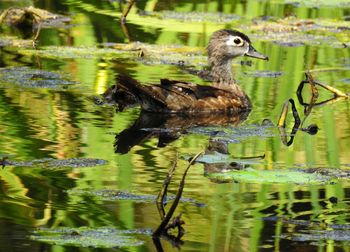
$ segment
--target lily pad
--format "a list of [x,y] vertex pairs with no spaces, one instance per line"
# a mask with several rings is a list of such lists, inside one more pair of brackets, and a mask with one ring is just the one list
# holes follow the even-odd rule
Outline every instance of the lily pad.
[[[46,47],[41,47],[35,50],[33,49],[22,49],[18,51],[21,54],[29,56],[36,55],[44,58],[63,59],[70,59],[81,58],[86,59],[100,57],[108,58],[112,58],[118,56],[118,58],[122,58],[127,52],[110,48],[100,48],[92,46],[90,47],[75,47],[67,46],[63,47],[51,46]],[[136,55],[136,52],[130,52],[135,55]],[[126,55],[128,56],[130,57],[130,55]]]
[[108,164],[106,160],[99,159],[85,158],[81,158],[61,159],[45,158],[43,159],[37,159],[29,161],[12,161],[10,160],[6,161],[5,165],[7,166],[26,167],[33,167],[54,168],[75,167],[90,167],[99,165],[103,165]]
[[217,152],[212,152],[214,153],[206,154],[202,155],[196,159],[196,162],[208,164],[214,164],[227,163],[225,164],[234,163],[238,163],[244,165],[254,164],[258,164],[261,163],[262,158],[245,158],[243,159],[231,157],[232,156],[224,154]]
[[272,131],[276,128],[271,125],[245,125],[247,126],[229,127],[222,127],[218,126],[206,127],[197,127],[189,129],[189,132],[192,133],[211,136],[210,137],[214,140],[229,143],[238,143],[250,137],[258,137],[265,138],[278,135]]
[[[73,190],[68,190],[67,193],[73,195],[84,195],[96,197],[101,200],[106,201],[125,200],[129,200],[129,201],[146,203],[149,202],[153,203],[157,201],[157,196],[153,195],[145,195],[133,194],[133,193],[116,190],[103,189],[101,190],[89,190],[71,189]],[[193,204],[197,206],[204,206],[204,204],[197,201],[191,198],[187,198],[183,197],[179,200],[182,202],[188,202]],[[168,195],[167,197],[167,201],[171,201],[171,200],[175,199],[175,195]]]
[[240,16],[233,14],[227,14],[219,12],[181,12],[171,11],[153,12],[149,12],[145,11],[141,13],[139,13],[143,16],[156,17],[160,19],[171,19],[180,21],[185,22],[199,22],[226,23],[230,23],[239,19],[240,19]]
[[300,19],[293,17],[289,17],[285,18],[272,20],[271,19],[265,20],[266,19],[255,20],[252,25],[245,25],[241,28],[251,30],[254,34],[250,37],[262,40],[271,41],[282,46],[290,46],[309,45],[320,46],[318,45],[330,46],[338,48],[345,48],[349,46],[349,22],[341,20],[313,19]]
[[279,77],[284,74],[282,73],[284,72],[268,71],[262,70],[264,71],[254,71],[245,73],[245,74],[256,77],[260,77],[275,78]]
[[46,10],[41,9],[31,6],[23,8],[17,8],[13,7],[3,11],[0,16],[1,23],[12,25],[19,25],[25,23],[25,22],[30,23],[40,22],[42,27],[63,27],[67,23],[71,21],[71,18],[64,16],[52,13]]
[[328,176],[317,173],[308,173],[298,170],[258,170],[249,168],[242,170],[235,170],[223,173],[210,173],[206,176],[216,181],[223,182],[227,182],[236,181],[250,183],[268,183],[273,184],[277,183],[298,184],[327,184],[331,182],[332,178]]
[[285,3],[291,4],[299,6],[313,7],[318,8],[323,6],[326,7],[350,7],[350,1],[348,0],[338,0],[334,1],[324,0],[284,0]]
[[132,58],[135,60],[141,61],[142,63],[151,65],[156,64],[185,65],[194,65],[198,66],[207,64],[207,58],[204,54],[204,50],[201,48],[171,45],[168,46],[164,45],[152,45],[144,43],[136,42],[131,44],[111,43],[105,44],[100,47],[90,46],[92,47],[72,47],[68,46],[64,47],[49,46],[40,48],[36,50],[27,48],[28,49],[19,49],[18,53],[29,56],[36,55],[44,58],[63,59],[88,58],[102,58],[111,60],[116,58],[121,59],[128,59]]
[[329,223],[322,221],[297,220],[295,219],[275,216],[264,218],[265,221],[281,222],[284,225],[289,225],[293,227],[293,233],[284,233],[280,235],[280,237],[289,240],[306,242],[325,243],[330,240],[337,241],[350,241],[350,225],[346,223],[342,224],[333,223]]
[[37,241],[51,244],[64,246],[87,247],[102,248],[125,247],[141,246],[144,242],[134,237],[134,235],[139,234],[145,234],[150,235],[152,230],[119,230],[114,228],[108,227],[93,228],[85,227],[81,227],[79,228],[62,228],[52,229],[44,228],[36,230],[33,235],[30,236],[30,239]]
[[28,40],[20,39],[16,37],[12,36],[8,36],[0,35],[0,48],[3,47],[19,47],[24,48],[31,47],[33,46],[33,42],[32,40]]
[[56,88],[69,85],[76,84],[76,82],[69,80],[65,79],[64,77],[57,73],[36,69],[32,69],[28,67],[10,67],[8,68],[0,68],[0,83],[2,82],[26,87],[37,88]]
[[73,195],[83,195],[96,197],[100,199],[101,200],[107,201],[122,200],[129,200],[139,202],[155,202],[155,201],[157,197],[152,195],[138,195],[130,193],[117,190],[109,190],[105,189],[101,190],[89,190],[71,189],[73,190],[68,190],[67,193]]
[[299,241],[308,242],[313,241],[318,243],[323,241],[324,242],[331,240],[336,241],[350,241],[350,234],[349,230],[316,230],[318,231],[313,230],[312,233],[301,233],[295,233],[291,236],[287,235],[281,235],[282,238],[290,239],[294,241]]

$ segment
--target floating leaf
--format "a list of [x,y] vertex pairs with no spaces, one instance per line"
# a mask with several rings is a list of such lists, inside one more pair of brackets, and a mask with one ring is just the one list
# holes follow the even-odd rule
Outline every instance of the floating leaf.
[[[323,243],[329,240],[336,241],[350,241],[350,225],[346,223],[342,224],[333,223],[329,223],[324,221],[314,221],[304,220],[275,216],[271,216],[263,219],[266,221],[280,222],[285,225],[293,227],[293,233],[286,233],[280,234],[281,238],[292,240],[294,241],[311,242]],[[283,230],[288,230],[287,228]]]
[[0,47],[9,47],[7,46],[16,47],[22,47],[20,48],[32,47],[33,45],[33,41],[31,40],[27,40],[16,38],[18,37],[8,36],[0,35]]
[[69,80],[65,79],[64,77],[57,73],[37,69],[33,69],[26,67],[10,67],[8,68],[0,68],[0,83],[3,82],[17,85],[21,86],[37,88],[57,88],[63,86],[69,85],[76,84],[76,82]]
[[[101,190],[89,190],[71,189],[73,190],[68,190],[67,193],[73,195],[84,195],[96,197],[101,200],[105,201],[126,200],[127,200],[135,202],[149,202],[153,203],[157,201],[157,196],[155,195],[145,195],[133,194],[133,193],[116,190],[103,189]],[[179,200],[182,202],[188,202],[193,204],[197,206],[204,206],[204,204],[197,201],[191,198],[187,198],[183,197]],[[167,197],[167,201],[171,201],[171,200],[175,199],[175,195],[168,195]]]
[[254,24],[241,26],[242,28],[250,30],[255,33],[251,37],[262,40],[270,41],[283,46],[299,46],[304,44],[317,46],[321,45],[330,46],[338,48],[346,48],[349,44],[350,40],[348,35],[350,31],[349,22],[341,20],[313,19],[299,19],[295,17],[284,18],[275,20],[271,19],[265,20],[267,19],[255,20]]
[[350,241],[350,234],[349,230],[312,230],[312,233],[307,234],[303,233],[295,233],[294,232],[292,236],[285,235],[281,235],[282,238],[288,239],[288,238],[294,241],[300,241],[305,242],[316,241],[316,242],[332,240],[333,241]]
[[[35,55],[45,58],[62,59],[86,58],[93,58],[97,57],[112,58],[118,56],[118,58],[122,58],[131,55],[126,55],[125,51],[118,50],[110,48],[100,48],[92,46],[90,47],[73,47],[67,46],[63,47],[51,46],[43,47],[36,50],[32,49],[24,49],[17,51],[21,54],[30,56]],[[136,55],[136,52],[132,52],[132,53]]]
[[304,184],[325,184],[331,182],[331,177],[317,173],[308,173],[303,171],[297,170],[258,170],[249,168],[242,170],[235,170],[227,172],[221,173],[210,173],[206,175],[210,178],[220,182],[227,182],[236,181],[250,183],[281,183]]
[[36,50],[28,48],[16,49],[16,52],[23,55],[30,56],[35,55],[44,58],[59,59],[92,58],[115,59],[115,58],[122,59],[133,59],[145,64],[151,65],[155,64],[180,65],[178,66],[188,65],[203,66],[207,64],[207,58],[204,54],[204,49],[195,47],[176,46],[154,45],[136,42],[137,43],[124,44],[110,43],[104,47],[86,46],[88,47],[72,47],[68,46],[62,47],[53,46],[41,47]]
[[197,158],[196,162],[208,164],[212,164],[227,163],[225,164],[232,163],[238,163],[243,165],[246,164],[256,164],[261,163],[261,157],[259,158],[254,157],[252,158],[235,158],[228,155],[217,152],[213,152],[215,153],[205,154]]
[[244,74],[246,74],[251,76],[260,77],[274,78],[279,77],[284,74],[282,73],[284,72],[269,71],[264,70],[260,71],[251,71]]
[[229,143],[238,143],[250,137],[259,137],[264,138],[274,136],[278,133],[273,133],[274,125],[245,125],[247,126],[229,127],[222,127],[218,126],[206,127],[198,127],[192,128],[188,131],[191,133],[207,135],[214,139],[218,141]]
[[133,236],[136,234],[145,234],[150,235],[152,231],[148,230],[119,230],[114,228],[106,227],[95,228],[82,227],[79,228],[65,228],[49,229],[45,228],[39,229],[34,232],[34,235],[30,236],[30,239],[37,241],[56,245],[67,246],[86,247],[105,248],[122,247],[139,246],[144,243]]
[[54,168],[75,167],[90,167],[99,165],[103,165],[108,164],[106,160],[99,159],[85,158],[80,158],[62,159],[45,158],[41,159],[37,159],[29,161],[6,161],[6,166],[28,167],[33,167]]
[[318,8],[323,6],[330,7],[350,7],[350,1],[348,0],[338,0],[334,1],[324,0],[284,0],[284,2],[289,4],[298,5],[309,7],[313,7]]
[[240,16],[233,14],[227,14],[219,12],[185,12],[169,11],[153,12],[149,12],[145,11],[141,13],[142,16],[155,17],[156,17],[160,19],[169,19],[178,20],[184,22],[200,22],[225,23],[230,23],[232,22],[240,19]]

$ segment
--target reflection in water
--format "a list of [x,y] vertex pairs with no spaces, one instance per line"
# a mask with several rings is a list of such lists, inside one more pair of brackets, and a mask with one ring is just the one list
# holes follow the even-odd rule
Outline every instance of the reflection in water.
[[[181,239],[185,233],[183,226],[186,223],[181,219],[182,213],[175,217],[170,221],[178,205],[185,187],[185,179],[190,168],[194,163],[198,157],[203,153],[199,152],[197,155],[190,160],[188,165],[184,172],[178,189],[173,203],[169,208],[167,213],[164,208],[166,203],[166,199],[168,191],[168,187],[170,183],[175,170],[177,163],[177,159],[174,164],[170,169],[163,183],[163,187],[158,196],[157,205],[159,213],[161,217],[161,222],[155,231],[153,232],[152,237],[154,243],[157,251],[163,251],[162,245],[160,241],[160,237],[169,241],[170,241],[173,247],[179,248],[184,243]],[[169,232],[177,228],[177,234],[175,235]]]
[[[67,72],[78,84],[69,90],[45,89],[33,89],[0,82],[0,165],[6,155],[12,160],[28,160],[51,157],[85,157],[107,159],[109,164],[99,167],[70,167],[58,170],[41,167],[0,167],[0,251],[69,251],[82,250],[91,251],[97,248],[75,248],[57,245],[53,246],[29,240],[33,227],[98,227],[111,226],[125,230],[145,228],[154,230],[159,224],[158,210],[153,203],[102,199],[96,196],[70,194],[69,190],[104,190],[134,192],[155,197],[176,153],[179,153],[178,167],[168,191],[173,195],[188,163],[181,156],[192,156],[206,146],[207,154],[215,152],[238,158],[225,167],[214,166],[210,169],[204,164],[198,163],[193,166],[187,176],[184,196],[206,204],[204,206],[183,202],[178,205],[186,231],[181,249],[188,251],[238,251],[347,250],[349,238],[332,231],[342,227],[348,233],[350,190],[348,179],[350,135],[349,130],[349,102],[324,103],[321,91],[317,99],[309,101],[308,91],[300,88],[303,97],[290,96],[298,87],[306,67],[313,70],[318,79],[344,90],[349,87],[342,80],[350,78],[348,69],[349,49],[333,47],[342,43],[348,44],[348,22],[344,18],[349,10],[340,6],[338,1],[319,1],[316,9],[303,5],[309,1],[291,4],[280,1],[162,1],[137,1],[128,18],[127,26],[129,35],[124,34],[117,18],[123,6],[118,1],[74,0],[65,1],[39,0],[32,3],[37,7],[70,16],[74,21],[73,27],[42,29],[40,36],[40,46],[99,46],[105,43],[140,41],[160,45],[177,45],[204,48],[212,31],[226,27],[247,31],[255,41],[258,49],[271,55],[269,63],[252,61],[251,67],[234,62],[237,79],[252,100],[253,109],[249,116],[227,119],[200,119],[196,122],[188,118],[160,118],[142,119],[143,115],[135,122],[139,110],[136,108],[115,114],[112,108],[95,106],[87,98],[101,93],[114,83],[114,69],[118,67],[118,72],[128,72],[142,82],[153,82],[164,76],[203,84],[201,80],[161,61],[156,64],[119,55],[111,62],[109,56],[102,55],[91,58],[54,58],[43,55],[38,56],[42,70]],[[233,169],[244,169],[248,167],[259,170],[290,169],[294,168],[316,172],[342,171],[344,175],[326,185],[308,185],[276,183],[214,183],[202,174],[212,170],[218,172]],[[286,115],[283,136],[272,126],[276,133],[271,135],[247,134],[229,144],[217,138],[217,131],[231,130],[225,125],[260,125],[265,117],[276,122],[284,102],[292,98],[295,103]],[[38,66],[33,57],[26,54],[26,50],[2,47],[2,35],[23,36],[7,26],[1,26],[0,66]],[[286,35],[276,30],[261,38],[262,26],[287,24],[291,35],[284,44],[279,40]],[[224,13],[238,18],[227,23],[192,21],[204,12],[225,18]],[[220,125],[207,134],[193,131],[191,127],[207,125]],[[18,5],[27,6],[29,1],[0,1],[0,9]],[[154,251],[150,236],[141,238],[147,243],[136,250]],[[249,74],[263,71],[284,73],[273,78]],[[121,132],[115,141],[117,151],[125,155],[114,154],[111,144],[114,140],[114,132]],[[193,54],[186,55],[197,68],[201,64]],[[302,42],[295,43],[304,28],[309,29]],[[296,122],[296,111],[300,121],[298,129],[290,132]],[[163,242],[164,251],[174,251],[170,244]],[[315,234],[315,230],[320,231],[318,237],[302,236],[298,234]],[[258,162],[243,162],[245,157],[258,159]],[[173,15],[176,11],[182,14],[167,20],[166,15]],[[324,20],[334,31],[318,23]],[[251,20],[260,15],[266,22]],[[148,143],[140,145],[147,137],[153,137]],[[153,145],[159,135],[159,149]],[[314,135],[309,135],[317,131],[315,125],[323,130]],[[129,124],[136,130],[124,130]],[[136,8],[147,16],[136,14]],[[323,38],[320,45],[317,39],[320,34]],[[283,18],[291,14],[296,18]],[[344,99],[335,97],[332,102]],[[172,11],[159,14],[160,10]],[[157,18],[157,13],[166,19]],[[326,2],[331,6],[321,6]]]
[[150,138],[156,136],[159,138],[158,147],[164,147],[169,143],[177,139],[189,129],[193,127],[202,126],[221,125],[219,126],[230,125],[237,125],[246,119],[249,113],[250,112],[245,112],[237,114],[228,115],[222,114],[209,114],[183,115],[158,113],[149,113],[143,111],[133,125],[120,133],[116,136],[115,147],[115,152],[124,154],[128,152],[133,146],[137,145]]
[[[129,128],[121,132],[116,138],[116,152],[126,153],[133,146],[150,137],[159,136],[158,147],[164,147],[168,143],[176,139],[180,136],[185,133],[188,128],[197,126],[214,125],[237,125],[246,119],[247,115],[241,115],[234,117],[211,116],[195,118],[190,118],[175,116],[151,114],[143,112],[133,125]],[[289,215],[294,212],[300,214],[301,217],[305,217],[303,214],[308,212],[312,207],[309,202],[305,203],[294,199],[292,204],[287,207],[292,209],[290,213],[289,211],[281,213],[281,211],[275,212],[275,208],[280,208],[283,203],[283,199],[278,199],[278,203],[276,207],[273,202],[267,209],[262,209],[261,212],[268,216],[269,214],[278,216]],[[293,116],[295,121],[290,140],[287,145],[292,145],[294,136],[298,129],[303,130],[300,118],[297,111],[293,100],[288,100],[292,105]],[[276,234],[270,232],[271,225],[268,218],[261,221],[266,224],[262,230],[267,230],[260,233],[261,241],[267,247],[270,243],[269,237]],[[213,151],[226,154],[229,152],[226,143],[211,141],[206,151],[209,153]],[[204,164],[205,173],[213,170],[222,172],[228,169],[225,167],[220,167],[214,164],[214,168]],[[230,169],[241,169],[245,167],[239,163],[230,164]],[[278,125],[285,127],[285,121],[286,117],[284,114],[279,121]],[[286,234],[281,236],[284,240],[290,232],[285,228],[281,231]],[[307,114],[305,112],[305,117],[311,114],[312,106],[308,105]],[[176,237],[170,241],[177,241],[173,246],[179,246]],[[284,241],[280,241],[281,247],[289,245],[284,245]],[[280,224],[281,220],[271,226],[276,226]],[[130,138],[136,141],[130,143]],[[294,223],[293,219],[288,223]],[[235,220],[239,223],[239,218]],[[310,226],[315,224],[309,223]],[[127,142],[126,146],[124,142]],[[288,224],[285,220],[284,222]]]
[[[310,73],[306,73],[306,79],[301,82],[298,87],[297,92],[297,97],[299,102],[304,108],[304,117],[302,121],[301,120],[293,99],[290,99],[284,103],[280,117],[278,121],[278,125],[280,132],[282,141],[284,145],[289,146],[293,143],[296,134],[298,130],[304,131],[311,135],[317,134],[319,127],[315,124],[311,124],[306,127],[303,125],[308,116],[310,115],[313,108],[326,105],[331,104],[337,101],[343,100],[348,98],[349,96],[337,89],[327,85],[314,80]],[[294,120],[294,124],[290,134],[289,135],[291,140],[287,141],[286,126],[286,122],[289,104],[290,102],[292,109],[292,113]],[[334,97],[324,101],[318,102],[319,94],[318,90],[316,85],[317,85],[329,91],[334,94]],[[304,102],[302,91],[305,84],[309,84],[311,88],[311,95],[309,103]]]

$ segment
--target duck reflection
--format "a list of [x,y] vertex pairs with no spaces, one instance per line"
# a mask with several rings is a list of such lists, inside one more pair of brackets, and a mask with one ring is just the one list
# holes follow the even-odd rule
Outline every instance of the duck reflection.
[[[208,175],[212,173],[221,173],[228,172],[236,170],[241,170],[249,167],[251,162],[252,163],[260,162],[258,161],[265,159],[265,155],[261,155],[259,156],[252,156],[236,157],[232,157],[233,160],[230,162],[222,162],[224,161],[216,162],[202,162],[199,160],[200,163],[203,163],[204,169],[204,175]],[[218,141],[214,139],[209,139],[209,144],[205,151],[204,155],[208,156],[213,155],[225,155],[231,158],[231,156],[228,150],[228,143],[226,142]],[[221,180],[217,180],[213,178],[210,178],[211,182],[220,183],[226,182]]]
[[133,146],[138,145],[148,139],[154,137],[158,137],[158,147],[163,147],[177,139],[182,135],[187,133],[189,129],[200,126],[223,126],[227,125],[236,126],[246,119],[249,113],[249,111],[233,114],[205,114],[189,115],[173,114],[151,113],[142,111],[138,119],[128,128],[116,135],[116,139],[114,144],[115,152],[123,154],[127,153]]

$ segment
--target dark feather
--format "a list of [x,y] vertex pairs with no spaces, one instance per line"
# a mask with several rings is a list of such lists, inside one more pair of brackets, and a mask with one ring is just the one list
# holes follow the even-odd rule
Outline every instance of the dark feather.
[[239,90],[230,90],[235,86],[227,85],[225,89],[209,86],[196,85],[191,83],[166,79],[162,79],[160,85],[143,85],[129,76],[121,75],[118,78],[118,85],[122,88],[135,95],[140,103],[143,110],[154,112],[181,113],[208,112],[216,111],[217,112],[226,112],[235,113],[239,111],[249,109],[250,105],[249,100],[244,93]]

